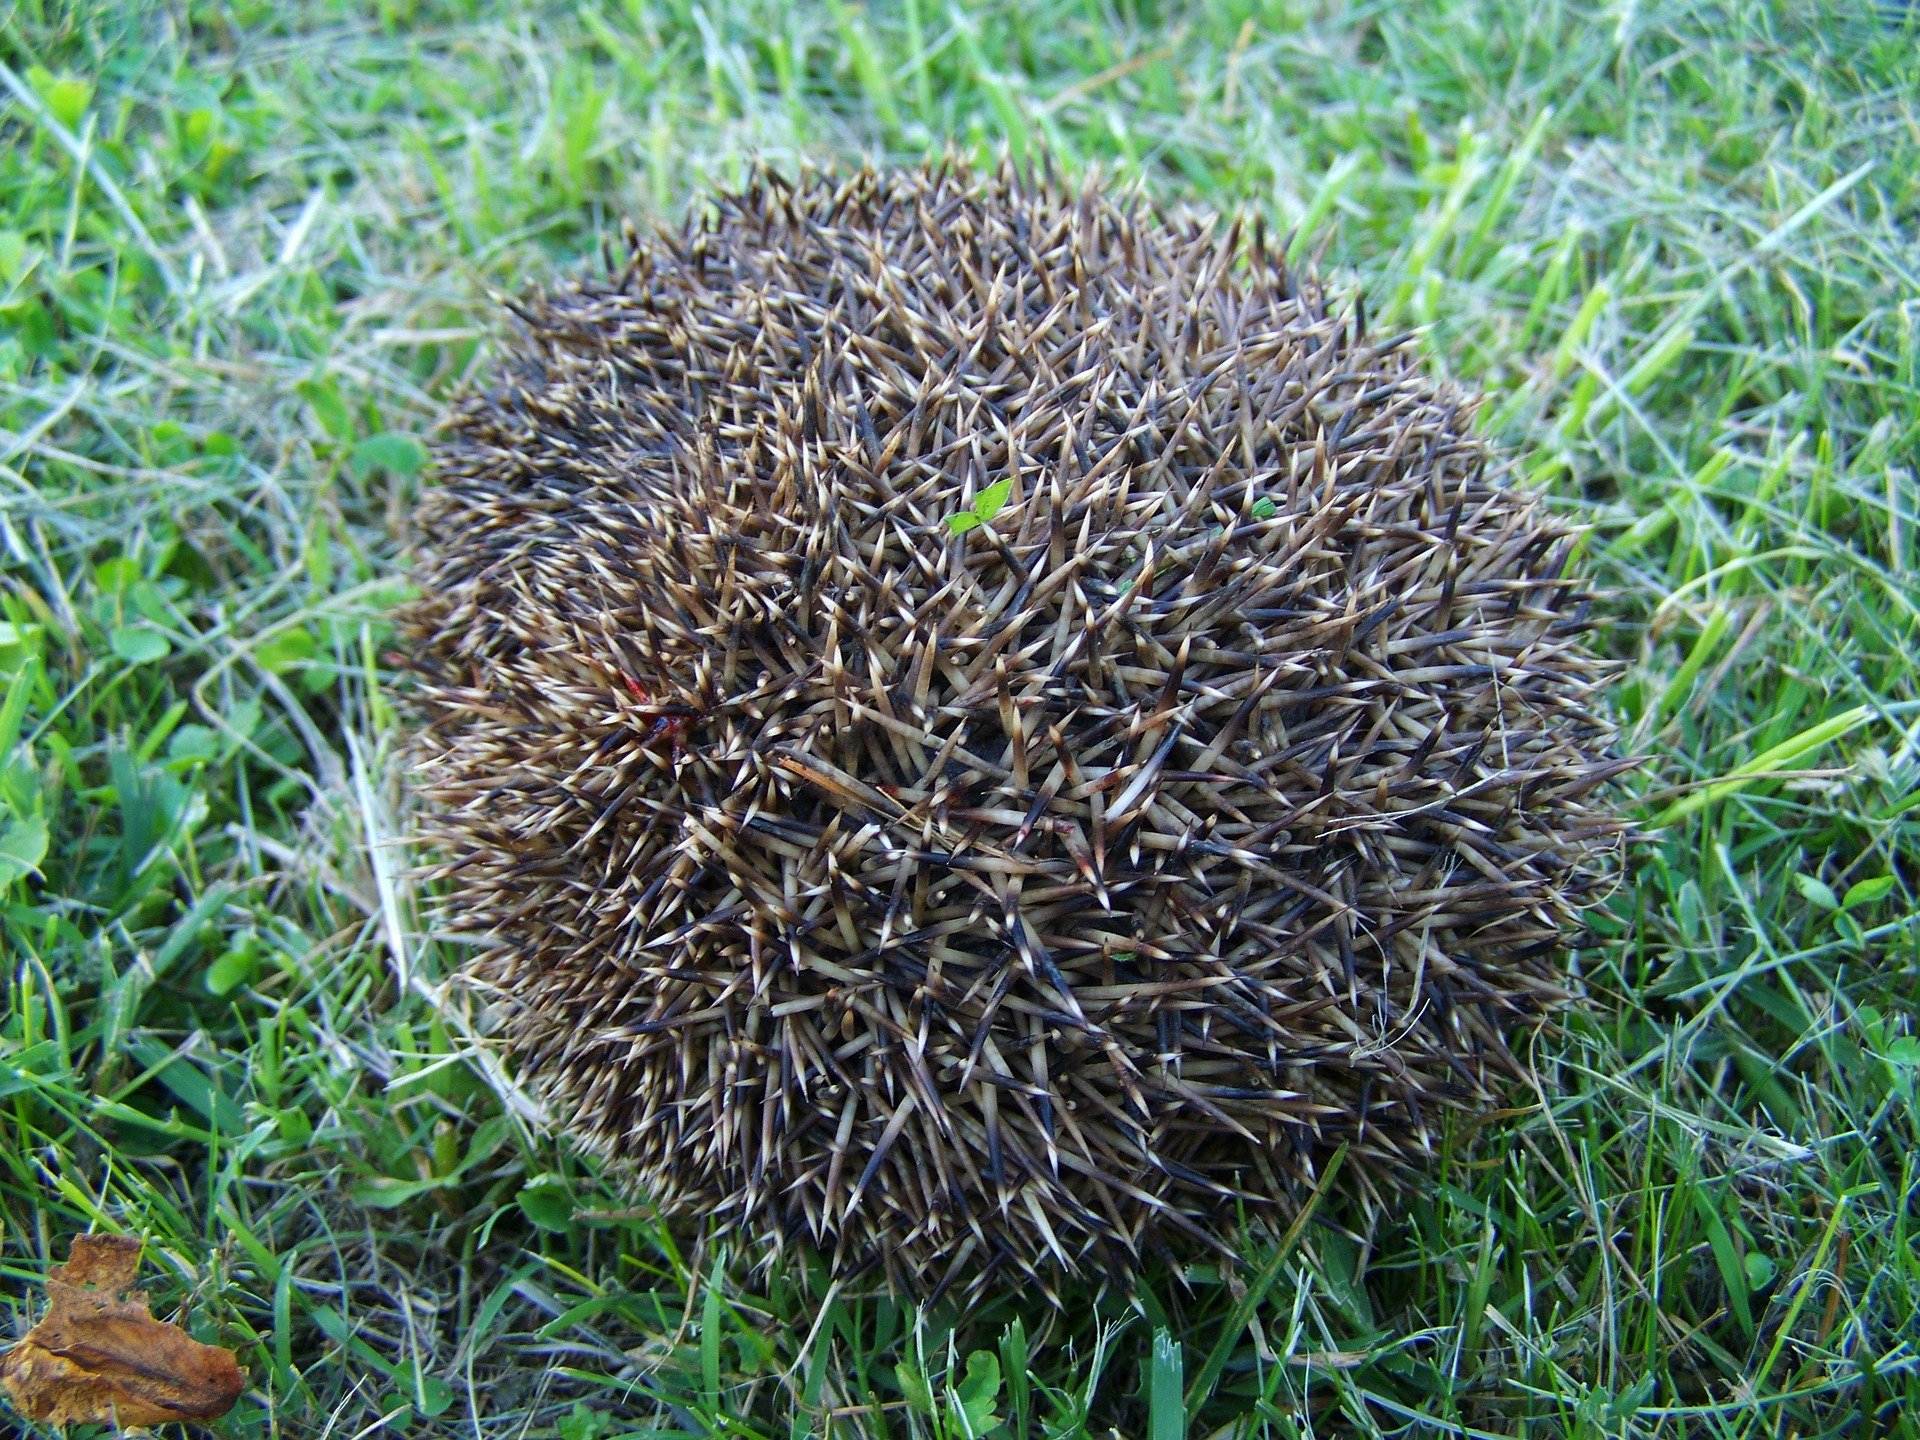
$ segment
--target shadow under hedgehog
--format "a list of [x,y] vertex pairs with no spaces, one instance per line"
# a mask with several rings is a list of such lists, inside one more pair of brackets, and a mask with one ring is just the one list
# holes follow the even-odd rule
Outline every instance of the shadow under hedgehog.
[[1623,829],[1594,795],[1617,772],[1565,527],[1501,478],[1464,397],[1422,375],[1401,340],[1376,341],[1249,231],[1032,176],[946,166],[787,180],[764,170],[675,231],[637,237],[611,272],[527,300],[492,379],[460,401],[439,442],[408,615],[422,828],[452,921],[493,941],[473,965],[523,1072],[576,1134],[668,1213],[714,1217],[770,1255],[798,1241],[914,1295],[974,1294],[994,1276],[1132,1275],[1154,1242],[1224,1247],[1236,1219],[1284,1216],[1340,1142],[1361,1195],[1424,1161],[1444,1109],[1484,1110],[1516,1067],[1509,1040],[1568,997],[1560,954]]

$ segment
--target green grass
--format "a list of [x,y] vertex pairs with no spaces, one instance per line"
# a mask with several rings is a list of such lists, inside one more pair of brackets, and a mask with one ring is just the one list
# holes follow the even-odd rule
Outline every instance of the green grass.
[[[1042,1434],[1920,1436],[1920,968],[1914,803],[1920,771],[1920,20],[1896,7],[1505,0],[1250,3],[633,0],[601,7],[16,1],[0,24],[0,480],[0,1209],[10,1321],[26,1324],[47,1258],[88,1225],[146,1235],[155,1305],[238,1349],[255,1382],[220,1434],[513,1436]],[[1369,1234],[1337,1189],[1288,1245],[1253,1244],[1246,1279],[1155,1269],[1141,1295],[1051,1313],[1014,1292],[961,1327],[798,1267],[759,1279],[714,1236],[661,1224],[537,1127],[445,979],[461,951],[415,921],[382,647],[427,430],[500,317],[489,297],[581,263],[625,215],[668,215],[749,157],[913,156],[949,144],[1138,176],[1161,198],[1258,209],[1473,386],[1524,477],[1585,521],[1630,743],[1654,757],[1633,802],[1652,828],[1577,961],[1595,1003],[1534,1049],[1540,1079]]]

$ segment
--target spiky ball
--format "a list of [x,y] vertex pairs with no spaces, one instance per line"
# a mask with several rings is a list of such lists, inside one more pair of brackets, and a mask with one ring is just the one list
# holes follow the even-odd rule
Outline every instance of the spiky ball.
[[786,182],[764,173],[675,233],[636,238],[617,272],[530,301],[495,381],[460,405],[440,447],[410,632],[420,683],[425,811],[458,927],[493,938],[476,966],[521,1062],[577,1135],[615,1161],[667,1211],[717,1217],[761,1243],[803,1240],[922,1293],[996,1272],[1129,1271],[1152,1233],[1218,1238],[1237,1213],[1273,1213],[1342,1139],[1363,1185],[1428,1154],[1442,1109],[1487,1105],[1515,1033],[1564,997],[1559,950],[1617,826],[1588,797],[1612,769],[1563,528],[1498,476],[1464,401],[1288,271],[1257,237],[1045,182],[947,169]]

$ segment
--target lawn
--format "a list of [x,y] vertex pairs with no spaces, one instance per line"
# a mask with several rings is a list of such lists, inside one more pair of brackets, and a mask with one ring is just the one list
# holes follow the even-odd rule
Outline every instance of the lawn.
[[[37,1315],[46,1263],[89,1227],[144,1235],[155,1308],[236,1349],[254,1384],[218,1434],[632,1438],[656,1435],[1145,1435],[1920,1436],[1920,791],[1920,12],[1901,5],[1435,0],[1372,3],[646,0],[604,5],[16,2],[0,12],[0,1203],[9,1325]],[[388,631],[432,425],[449,395],[486,364],[503,294],[590,263],[624,218],[669,218],[749,160],[912,159],[949,146],[1140,180],[1157,199],[1259,211],[1445,372],[1488,394],[1481,421],[1515,456],[1513,475],[1582,522],[1626,745],[1650,759],[1625,796],[1644,833],[1572,964],[1591,1000],[1529,1050],[1539,1077],[1388,1214],[1369,1217],[1337,1189],[1289,1243],[1250,1238],[1246,1272],[1151,1268],[1137,1296],[1079,1294],[1063,1313],[1006,1292],[969,1317],[915,1310],[799,1265],[760,1275],[717,1234],[663,1223],[542,1128],[447,979],[465,952],[429,927],[408,870]]]

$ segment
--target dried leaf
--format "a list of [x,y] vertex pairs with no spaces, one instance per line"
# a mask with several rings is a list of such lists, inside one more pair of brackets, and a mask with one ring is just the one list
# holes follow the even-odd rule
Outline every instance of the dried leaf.
[[0,1361],[0,1385],[25,1417],[62,1426],[78,1423],[111,1423],[126,1427],[218,1418],[231,1408],[247,1383],[232,1351],[195,1341],[177,1326],[152,1318],[145,1293],[134,1289],[142,1243],[136,1237],[80,1234],[74,1238],[67,1264],[52,1269],[47,1280],[49,1311]]

